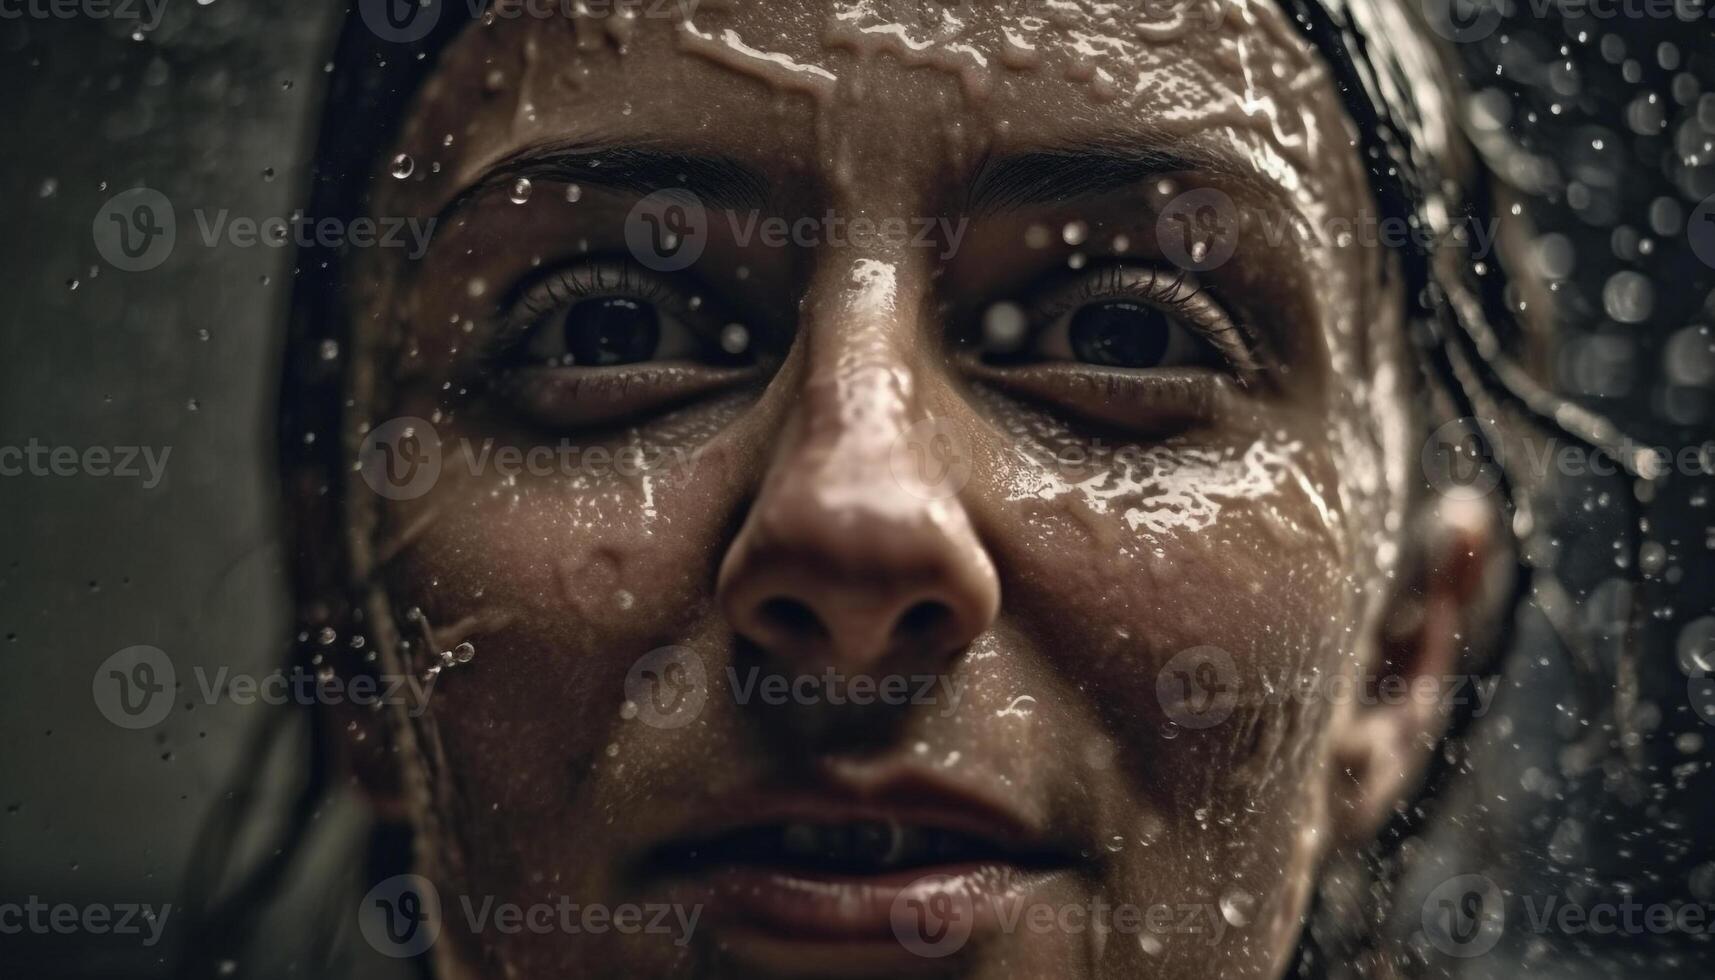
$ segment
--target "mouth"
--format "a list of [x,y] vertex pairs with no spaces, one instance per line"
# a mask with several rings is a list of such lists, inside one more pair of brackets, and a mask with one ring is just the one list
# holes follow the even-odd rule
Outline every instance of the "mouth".
[[961,947],[997,924],[997,908],[1074,869],[1079,851],[1055,840],[1017,808],[962,788],[917,778],[897,780],[861,792],[845,786],[810,794],[761,794],[723,800],[702,822],[649,852],[644,873],[686,901],[702,904],[726,951],[759,967],[800,968],[813,961],[822,975],[850,975],[939,962],[919,948],[922,909],[933,908],[949,922]]
[[755,867],[808,878],[881,877],[913,872],[926,875],[951,867],[979,864],[1010,865],[1023,869],[1045,869],[1061,864],[1060,856],[1049,850],[1013,846],[980,833],[887,817],[838,821],[793,820],[742,827],[705,841],[671,844],[658,851],[656,864],[686,873],[727,866]]

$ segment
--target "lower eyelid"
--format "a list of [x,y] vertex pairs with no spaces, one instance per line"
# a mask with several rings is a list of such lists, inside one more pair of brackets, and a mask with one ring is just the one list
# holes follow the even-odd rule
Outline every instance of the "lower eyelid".
[[999,367],[984,362],[979,355],[960,357],[969,376],[998,390],[1023,399],[1052,406],[1056,411],[1073,413],[1089,421],[1114,425],[1139,433],[1167,432],[1199,424],[1214,424],[1245,412],[1244,384],[1222,370],[1192,367],[1136,370],[1065,361],[1036,363],[1018,367]]
[[495,384],[496,392],[530,420],[552,427],[570,428],[611,423],[662,410],[743,383],[759,374],[755,367],[721,368],[670,362],[640,362],[636,364],[572,369],[541,367],[508,370]]

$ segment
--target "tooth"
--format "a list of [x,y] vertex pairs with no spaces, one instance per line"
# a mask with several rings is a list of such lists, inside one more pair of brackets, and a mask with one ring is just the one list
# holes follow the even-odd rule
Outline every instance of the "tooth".
[[807,823],[796,822],[785,825],[782,837],[782,848],[788,854],[794,856],[813,856],[818,853],[820,842],[817,828]]
[[891,824],[874,821],[864,821],[855,825],[853,830],[854,846],[854,857],[860,860],[886,863],[895,843],[895,831]]
[[818,850],[821,855],[833,860],[844,860],[849,858],[852,847],[852,833],[848,827],[837,825],[824,825],[816,829]]

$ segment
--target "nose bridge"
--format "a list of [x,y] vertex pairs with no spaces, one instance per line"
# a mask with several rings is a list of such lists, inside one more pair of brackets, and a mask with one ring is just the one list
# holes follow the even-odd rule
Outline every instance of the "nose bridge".
[[806,369],[798,400],[802,423],[790,451],[799,455],[794,464],[775,467],[780,477],[806,484],[832,506],[836,497],[860,509],[866,499],[875,503],[873,480],[885,472],[888,453],[920,412],[921,382],[913,355],[917,349],[916,324],[908,311],[921,297],[902,297],[898,263],[883,258],[857,258],[813,281],[804,309]]
[[806,297],[800,326],[804,363],[782,441],[754,502],[722,565],[717,592],[733,628],[779,661],[864,671],[893,656],[937,657],[963,647],[991,620],[999,601],[994,571],[957,499],[920,494],[894,476],[894,461],[901,441],[924,416],[925,367],[920,354],[925,296],[907,283],[899,260],[871,254],[850,256],[815,274]]

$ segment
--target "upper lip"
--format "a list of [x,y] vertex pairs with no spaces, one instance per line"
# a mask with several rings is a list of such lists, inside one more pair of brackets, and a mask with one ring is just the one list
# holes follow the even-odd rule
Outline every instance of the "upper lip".
[[1049,856],[1069,858],[1077,853],[1049,833],[1044,816],[1021,806],[1015,799],[975,783],[908,767],[861,777],[829,775],[793,789],[757,788],[717,796],[707,808],[691,813],[668,839],[667,846],[695,844],[714,840],[731,833],[751,828],[795,823],[836,824],[864,821],[887,821],[958,832],[990,843],[1003,855],[1039,859]]

